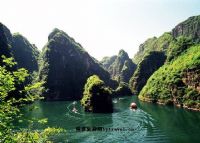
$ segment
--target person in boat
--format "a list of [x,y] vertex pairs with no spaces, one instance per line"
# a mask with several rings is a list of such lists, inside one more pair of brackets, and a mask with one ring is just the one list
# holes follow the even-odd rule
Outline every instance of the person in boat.
[[76,113],[77,113],[78,110],[74,107],[72,111]]
[[74,100],[73,104],[73,108],[72,111],[76,113],[78,112],[76,111],[78,111],[75,107],[76,102]]

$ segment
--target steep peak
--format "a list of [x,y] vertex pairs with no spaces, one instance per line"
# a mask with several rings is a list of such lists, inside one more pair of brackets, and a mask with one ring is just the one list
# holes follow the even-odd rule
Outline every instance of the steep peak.
[[5,39],[3,40],[5,41],[9,44],[11,45],[12,41],[12,35],[10,31],[4,24],[0,22],[0,35],[1,39]]
[[[49,42],[47,44],[51,43],[52,42],[56,42],[57,45],[63,45],[61,46],[66,48],[67,47],[75,48],[75,49],[80,51],[86,53],[86,52],[82,46],[80,46],[82,45],[78,43],[71,37],[66,33],[63,31],[57,28],[54,28],[52,32],[49,34],[48,39]],[[56,47],[57,49],[57,46],[53,46]]]
[[68,34],[63,31],[57,28],[54,28],[52,32],[49,34],[48,39],[48,40],[52,39],[56,36],[61,36],[71,39],[68,35],[66,35]]
[[39,52],[37,48],[28,41],[28,39],[19,33],[14,33],[13,36],[13,42],[12,49],[13,55],[17,63],[17,66],[20,68],[25,68],[31,73],[38,70],[38,64],[37,60],[39,56]]
[[26,42],[24,43],[28,43],[28,42],[27,38],[22,35],[21,34],[17,32],[18,33],[13,33],[13,39],[16,40],[20,40]]
[[118,54],[118,58],[119,57],[126,60],[127,59],[129,59],[129,57],[127,53],[128,52],[126,52],[122,49],[121,49]]

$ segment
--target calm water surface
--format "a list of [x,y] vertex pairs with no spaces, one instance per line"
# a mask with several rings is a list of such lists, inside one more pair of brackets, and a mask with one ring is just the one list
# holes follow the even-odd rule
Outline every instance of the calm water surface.
[[[42,129],[47,126],[54,127],[59,127],[63,128],[67,130],[67,132],[53,138],[54,142],[91,143],[118,143],[137,143],[141,142],[154,143],[195,143],[200,143],[200,112],[194,112],[170,106],[165,106],[152,104],[144,102],[138,101],[137,97],[126,97],[113,99],[114,109],[115,107],[115,112],[111,114],[99,114],[85,113],[81,107],[79,102],[63,101],[65,102],[37,102],[33,104],[38,106],[38,109],[34,110],[30,110],[33,105],[28,105],[24,110],[25,117],[48,118],[48,124],[42,126],[36,123],[34,126],[35,129]],[[75,127],[103,127],[106,129],[117,129],[115,128],[123,129],[123,131],[86,131],[78,132]],[[132,101],[136,102],[139,108],[135,111],[130,111],[129,106]],[[71,112],[74,107],[79,111],[77,113]],[[21,127],[25,127],[28,125],[22,124],[17,125]]]

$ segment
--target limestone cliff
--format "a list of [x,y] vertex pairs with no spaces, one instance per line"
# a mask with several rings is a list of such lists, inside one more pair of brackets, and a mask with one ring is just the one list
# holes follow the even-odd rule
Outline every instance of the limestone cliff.
[[51,33],[48,38],[48,42],[44,48],[42,52],[43,63],[41,64],[40,73],[40,79],[42,79],[46,82],[45,86],[48,90],[44,93],[46,100],[77,100],[82,98],[83,89],[86,82],[87,78],[94,74],[99,76],[105,83],[107,85],[113,87],[117,85],[117,83],[111,80],[109,73],[102,68],[97,61],[88,54],[79,43],[75,42],[75,40],[67,35],[66,33],[58,29],[54,29]]
[[30,43],[26,38],[18,33],[14,33],[16,34],[13,34],[13,47],[12,49],[14,57],[17,63],[18,68],[24,68],[28,70],[31,74],[34,71],[38,71],[38,62],[39,52],[35,46],[31,44]]
[[131,89],[134,94],[138,94],[142,89],[151,75],[160,67],[163,65],[166,59],[164,52],[153,51],[155,52],[151,52],[143,58],[143,59],[138,65],[136,70],[131,78],[129,82],[129,85]]

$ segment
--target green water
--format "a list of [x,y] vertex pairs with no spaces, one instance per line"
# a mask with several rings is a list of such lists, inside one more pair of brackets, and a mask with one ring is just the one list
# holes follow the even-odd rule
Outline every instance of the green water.
[[[65,128],[67,132],[61,135],[53,137],[54,142],[70,142],[74,143],[78,142],[85,143],[118,143],[137,143],[141,142],[156,143],[195,143],[200,142],[200,113],[186,110],[170,106],[165,106],[157,105],[139,101],[136,97],[124,97],[122,98],[114,99],[113,102],[115,108],[115,112],[111,114],[99,114],[85,113],[81,107],[79,102],[39,102],[35,103],[39,108],[36,110],[31,111],[30,109],[32,105],[28,105],[25,110],[25,117],[48,118],[48,124],[43,126],[35,124],[34,127],[36,129],[41,129],[48,126],[54,127],[53,126]],[[103,127],[108,130],[110,127],[110,131],[77,131],[75,127],[90,127],[88,128],[97,127]],[[135,111],[130,111],[129,106],[132,101],[136,102],[139,108]],[[77,113],[71,112],[74,106],[77,108],[78,112]],[[117,128],[125,130],[120,131],[113,130]],[[22,124],[17,126],[26,127],[26,125]]]

